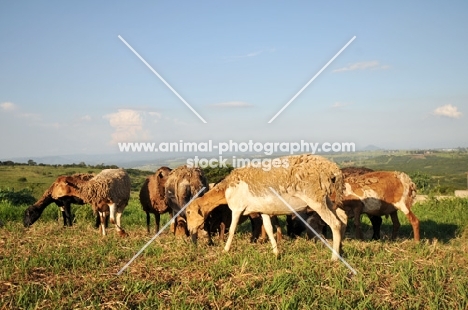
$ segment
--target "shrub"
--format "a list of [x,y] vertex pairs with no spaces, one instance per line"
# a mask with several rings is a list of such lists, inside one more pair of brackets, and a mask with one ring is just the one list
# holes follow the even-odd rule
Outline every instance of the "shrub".
[[15,192],[14,190],[6,189],[0,189],[0,201],[3,202],[8,202],[13,205],[15,206],[24,205],[30,205],[34,203],[35,203],[36,199],[32,195],[32,190],[28,189],[24,189]]

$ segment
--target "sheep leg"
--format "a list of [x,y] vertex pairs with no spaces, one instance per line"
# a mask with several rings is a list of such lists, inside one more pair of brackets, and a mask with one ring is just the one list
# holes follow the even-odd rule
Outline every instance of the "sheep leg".
[[125,237],[129,235],[125,232],[125,230],[121,228],[121,220],[122,212],[117,212],[116,215],[116,229],[120,237]]
[[156,231],[157,232],[159,232],[160,228],[160,214],[158,213],[155,214]]
[[296,236],[293,231],[293,224],[294,226],[293,218],[291,214],[288,214],[286,218],[286,225],[287,235],[291,238],[295,238]]
[[327,225],[329,225],[332,231],[333,241],[333,247],[332,260],[338,260],[340,254],[342,237],[342,233],[344,224],[341,218],[344,212],[338,211],[340,215],[338,216],[335,212],[340,209],[333,211],[328,207],[326,199],[321,203],[317,203],[314,199],[309,198],[309,197],[305,195],[300,198],[306,202],[308,206],[318,213],[318,214]]
[[147,229],[147,233],[150,234],[150,213],[148,212],[146,212],[146,217]]
[[353,205],[352,209],[353,213],[355,230],[355,235],[357,239],[364,239],[363,236],[361,225],[361,216],[363,209],[364,206],[362,202],[358,202],[360,203],[354,204]]
[[236,229],[240,217],[243,211],[239,211],[235,210],[237,211],[232,211],[232,220],[231,225],[229,231],[228,239],[225,245],[224,250],[226,252],[228,252],[231,246]]
[[254,214],[250,214],[249,216],[252,228],[251,244],[252,243],[256,243],[260,236],[261,231],[262,227],[262,221],[260,216],[258,216],[260,215],[256,213]]
[[219,236],[220,240],[222,240],[223,242],[225,233],[226,225],[224,222],[221,222],[220,225],[220,232]]
[[273,231],[273,227],[271,221],[270,215],[266,214],[261,214],[263,222],[263,226],[265,231],[269,238],[272,245],[273,252],[277,257],[279,252],[278,251],[277,244]]
[[[341,235],[342,241],[345,237],[345,234],[347,226],[348,220],[348,216],[345,210],[341,209],[342,208],[337,208],[335,212],[337,217],[340,221],[342,226],[341,231]],[[327,231],[327,225],[325,224],[322,230],[323,235],[325,236]],[[322,221],[322,219],[319,220]]]
[[66,212],[63,206],[60,206],[60,208],[63,220],[63,225],[64,227],[67,226],[66,213]]
[[[414,238],[415,241],[420,241],[420,223],[418,219],[411,210],[408,209],[407,212],[409,212],[405,214],[409,221],[412,226],[413,230]],[[395,217],[397,218],[396,214]],[[392,219],[393,221],[393,216]]]
[[106,236],[105,221],[106,221],[105,216],[106,218],[105,212],[103,212],[99,211],[99,215],[98,215],[100,218],[100,233],[104,236]]
[[397,211],[396,210],[390,214],[393,225],[392,235],[391,239],[393,240],[397,238],[399,229],[401,225],[400,224],[398,217]]
[[110,203],[112,204],[108,204],[109,208],[110,216],[110,220],[112,224],[115,224],[116,222],[116,207],[115,203]]
[[96,229],[100,228],[101,222],[101,218],[99,213],[97,214],[96,215],[95,227]]
[[406,215],[410,222],[413,228],[414,240],[416,241],[420,241],[420,223],[417,217],[410,211],[408,211],[410,212]]
[[259,239],[261,242],[262,243],[266,241],[267,239],[267,235],[266,230],[263,223],[263,218],[262,220],[261,231],[261,235]]
[[281,241],[282,239],[282,232],[281,227],[279,223],[278,217],[277,216],[273,216],[272,215],[271,220],[272,225],[276,226],[276,236],[277,242]]
[[[369,215],[369,218],[372,224],[373,230],[373,234],[372,239],[375,240],[379,240],[380,238],[380,232],[381,228],[382,220],[381,216],[379,216]],[[393,222],[393,219],[392,220]]]
[[67,220],[67,226],[72,226],[72,220],[71,207],[71,203],[67,201],[64,204],[66,220]]

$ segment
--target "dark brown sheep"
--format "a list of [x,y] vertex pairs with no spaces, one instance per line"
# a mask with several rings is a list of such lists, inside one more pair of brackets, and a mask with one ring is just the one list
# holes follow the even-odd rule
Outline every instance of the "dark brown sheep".
[[[61,208],[64,226],[72,226],[71,204],[83,205],[85,202],[81,199],[77,197],[69,195],[58,195],[59,188],[58,186],[60,182],[64,177],[62,176],[56,179],[37,202],[27,208],[24,215],[23,223],[25,227],[28,227],[38,220],[45,208],[52,203],[54,203]],[[77,173],[67,177],[79,181],[88,181],[95,176],[92,174]]]
[[144,211],[146,212],[147,228],[147,232],[150,233],[150,213],[155,215],[156,232],[158,232],[160,228],[160,215],[164,213],[172,211],[168,206],[165,200],[165,184],[170,173],[172,169],[165,167],[161,167],[152,175],[147,178],[144,183],[140,191],[139,196],[140,202]]

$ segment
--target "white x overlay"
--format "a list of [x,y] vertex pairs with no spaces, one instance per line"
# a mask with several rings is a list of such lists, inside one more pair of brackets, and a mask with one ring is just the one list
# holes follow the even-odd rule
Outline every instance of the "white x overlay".
[[117,275],[121,275],[124,270],[145,250],[166,228],[170,225],[171,221],[175,219],[186,209],[188,205],[204,191],[206,187],[203,187],[202,189],[195,194],[187,204],[185,204],[183,208],[173,216],[171,220],[170,220],[148,241],[132,258],[117,274]]
[[170,90],[188,107],[203,123],[207,123],[185,99],[181,97],[167,81],[157,72],[138,54],[119,34],[118,37],[135,55],[153,72]]
[[305,85],[284,105],[268,123],[272,123],[293,101],[308,87],[310,83],[316,79],[334,60],[337,57],[355,40],[356,36],[354,36],[348,42],[347,44],[346,44],[322,67]]
[[[271,123],[309,86],[357,37],[353,36],[318,72],[282,107],[267,123]],[[119,34],[118,38],[143,62],[167,87],[192,111],[203,123],[207,123],[184,98],[178,94],[172,86],[155,70],[152,67],[145,59],[136,52],[131,45],[126,42]],[[345,265],[355,276],[358,272],[348,264],[346,260],[330,246],[326,240],[322,237],[289,205],[271,186],[270,189],[304,224],[309,229],[316,235],[318,239],[334,253]],[[191,200],[170,220],[143,246],[121,270],[116,275],[121,275],[126,268],[159,236],[170,224],[172,220],[178,217],[194,199],[198,197],[205,188],[204,186],[197,194],[193,196]]]
[[307,228],[311,230],[322,243],[330,249],[333,253],[334,254],[338,256],[338,257],[353,274],[356,275],[357,271],[353,268],[350,265],[346,260],[330,246],[328,242],[309,225],[288,203],[271,187],[268,188],[295,214],[296,218],[300,219]]

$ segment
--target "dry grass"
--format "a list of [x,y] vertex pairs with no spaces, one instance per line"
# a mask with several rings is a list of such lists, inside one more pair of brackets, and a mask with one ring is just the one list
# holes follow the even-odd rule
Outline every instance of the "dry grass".
[[[154,241],[120,276],[115,275],[151,237],[146,234],[145,215],[134,197],[122,218],[126,230],[131,236],[120,239],[112,228],[108,237],[102,237],[92,227],[92,222],[86,214],[80,214],[77,224],[71,228],[61,228],[61,220],[53,220],[49,215],[59,212],[53,208],[29,229],[23,228],[20,219],[7,222],[0,230],[0,309],[136,309],[140,308],[169,309],[298,309],[310,308],[331,309],[398,309],[402,308],[433,309],[468,309],[468,256],[467,201],[463,200],[429,202],[415,206],[414,211],[421,220],[422,241],[418,244],[412,241],[410,224],[402,217],[401,238],[396,241],[360,241],[347,238],[344,242],[345,259],[359,272],[354,277],[341,262],[331,262],[329,250],[321,244],[302,239],[281,241],[280,245],[281,255],[279,259],[274,258],[269,244],[249,244],[249,233],[238,234],[229,253],[222,253],[223,242],[215,239],[216,245],[209,248],[202,239],[196,247],[187,240],[178,240],[166,232]],[[384,220],[383,234],[386,239],[391,230],[390,220]],[[240,230],[246,232],[249,228],[246,222]],[[75,213],[83,212],[85,207],[77,207]],[[9,218],[17,217],[14,212]]]
[[467,239],[456,239],[447,244],[427,240],[418,245],[409,240],[394,242],[366,242],[346,240],[345,249],[349,263],[358,271],[358,276],[351,276],[344,264],[329,261],[328,248],[303,239],[286,240],[281,243],[282,255],[278,260],[273,257],[269,244],[248,244],[248,235],[237,236],[231,253],[222,253],[220,245],[209,247],[202,243],[195,247],[186,240],[176,240],[171,235],[163,234],[120,276],[115,275],[149,238],[143,228],[133,227],[128,239],[120,239],[114,234],[102,238],[90,226],[80,225],[65,230],[50,222],[37,224],[27,231],[18,224],[9,224],[2,232],[0,242],[1,275],[0,273],[0,309],[33,308],[37,309],[68,308],[130,309],[141,308],[177,309],[188,308],[222,309],[227,308],[267,309],[326,308],[439,308],[462,309],[467,307],[468,279]]

